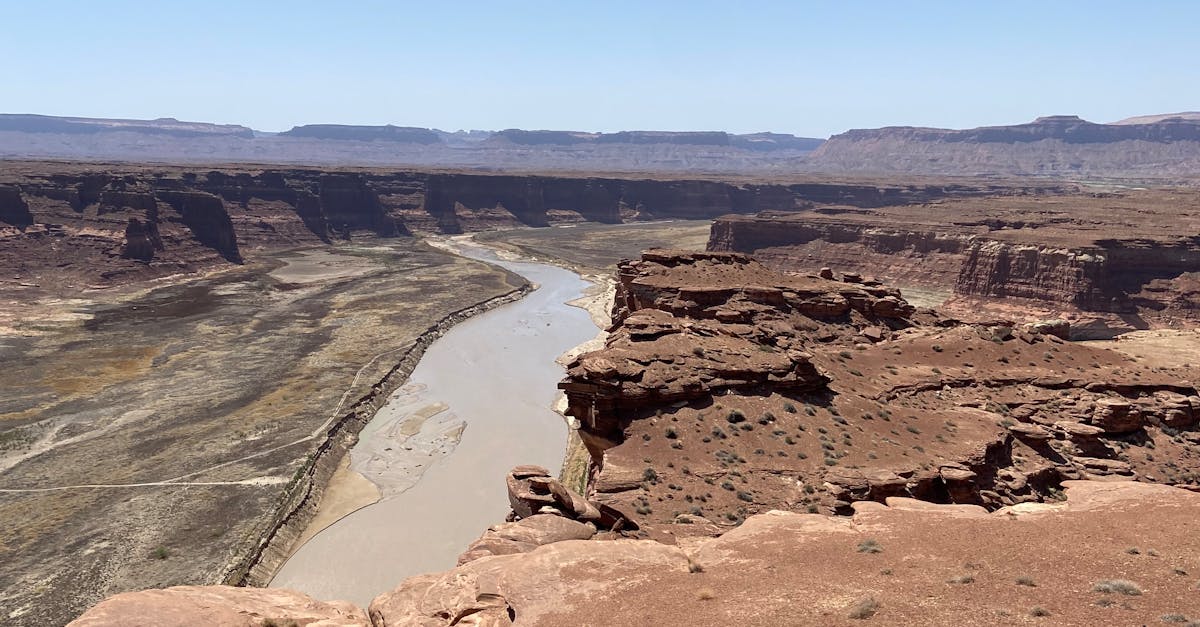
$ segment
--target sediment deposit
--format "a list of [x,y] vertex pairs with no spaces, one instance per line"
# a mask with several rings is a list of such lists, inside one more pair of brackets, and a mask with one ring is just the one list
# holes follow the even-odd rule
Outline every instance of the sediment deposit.
[[16,334],[6,334],[0,344],[6,375],[0,383],[0,424],[4,428],[0,476],[0,516],[9,530],[0,549],[0,616],[11,625],[62,625],[98,599],[116,592],[161,585],[236,582],[266,584],[312,515],[324,485],[358,432],[390,392],[404,380],[430,342],[489,298],[521,294],[523,282],[501,270],[440,252],[412,239],[375,240],[263,256],[229,271],[189,278],[132,293],[78,290],[70,302],[44,297],[23,301]]

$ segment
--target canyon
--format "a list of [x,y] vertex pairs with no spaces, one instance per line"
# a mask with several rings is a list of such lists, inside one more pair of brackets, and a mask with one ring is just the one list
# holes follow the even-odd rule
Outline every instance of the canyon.
[[619,178],[442,172],[268,168],[264,169],[96,166],[10,161],[0,176],[0,265],[7,284],[107,285],[234,265],[256,253],[289,247],[326,245],[357,233],[389,238],[412,233],[460,233],[494,229],[583,222],[612,223],[669,219],[709,219],[725,214],[777,210],[787,211],[811,203],[840,203],[869,207],[914,203],[949,197],[1056,193],[1060,185],[932,181],[922,184],[810,181],[782,183],[711,179]]
[[[934,523],[985,533],[1011,519],[1031,522],[1013,543],[1066,562],[1083,597],[1088,581],[1135,574],[1146,595],[1108,609],[1080,597],[1068,603],[1008,585],[1012,577],[1051,577],[1045,567],[1014,576],[1018,565],[997,551],[980,564],[949,544],[927,563],[887,563],[916,577],[903,594],[873,573],[869,585],[837,585],[806,620],[846,621],[859,597],[875,599],[880,617],[911,618],[910,591],[957,603],[946,578],[977,577],[980,620],[1023,621],[1035,605],[1072,624],[1198,611],[1171,601],[1186,577],[1104,546],[1153,543],[1175,570],[1195,569],[1181,550],[1187,528],[1115,533],[1146,509],[1192,513],[1200,395],[1192,383],[1196,192],[1187,186],[1138,188],[1041,180],[788,178],[441,171],[218,165],[206,167],[10,162],[0,177],[1,356],[12,365],[0,406],[0,515],[19,522],[4,543],[2,613],[15,624],[61,624],[113,593],[79,620],[83,624],[195,622],[201,616],[231,624],[402,624],[616,622],[624,615],[599,596],[591,607],[569,592],[581,581],[628,581],[612,590],[658,607],[734,620],[756,586],[731,574],[738,551],[809,589],[819,589],[792,555],[753,548],[769,533],[834,555],[847,524],[887,546],[921,546]],[[178,585],[268,583],[306,531],[359,432],[409,376],[431,343],[465,318],[519,298],[533,288],[517,275],[429,245],[460,235],[572,269],[614,290],[609,331],[565,357],[565,410],[574,428],[566,467],[558,480],[546,467],[519,466],[508,475],[510,517],[461,547],[460,565],[444,574],[418,575],[361,607],[286,591]],[[1042,546],[1042,536],[1096,528],[1096,537],[1074,554]],[[1095,344],[1065,340],[1120,335],[1120,341]],[[1176,334],[1142,341],[1129,330]],[[661,588],[636,582],[682,578]]]
[[[896,289],[851,273],[782,274],[737,253],[654,250],[618,265],[612,327],[602,347],[573,358],[561,385],[591,461],[585,487],[577,493],[537,466],[517,466],[507,475],[510,520],[492,526],[445,572],[410,577],[363,608],[274,590],[181,587],[117,595],[88,610],[75,625],[186,624],[188,620],[243,625],[282,623],[347,625],[580,624],[777,622],[852,624],[858,621],[1018,624],[1045,617],[1066,625],[1153,621],[1170,614],[1185,622],[1200,610],[1191,594],[1193,557],[1187,549],[1200,499],[1194,491],[1200,399],[1188,364],[1141,361],[1114,350],[1063,341],[1057,328],[959,322],[907,304]],[[808,603],[780,590],[804,590]]]

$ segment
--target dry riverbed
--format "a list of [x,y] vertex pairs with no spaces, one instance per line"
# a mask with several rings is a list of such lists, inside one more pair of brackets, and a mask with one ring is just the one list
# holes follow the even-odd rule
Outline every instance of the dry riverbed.
[[429,325],[449,314],[514,289],[524,282],[499,268],[438,251],[415,239],[366,241],[268,256],[234,270],[166,283],[138,292],[84,290],[70,298],[22,300],[20,317],[10,317],[0,335],[0,539],[0,622],[9,626],[63,624],[106,595],[132,589],[221,582],[257,544],[282,494],[324,438],[323,427],[380,380]]

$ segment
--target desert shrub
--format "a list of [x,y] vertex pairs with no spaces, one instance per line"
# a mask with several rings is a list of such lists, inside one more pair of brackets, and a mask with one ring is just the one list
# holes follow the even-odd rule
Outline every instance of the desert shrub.
[[1129,596],[1137,596],[1142,594],[1142,590],[1136,583],[1126,580],[1115,579],[1113,580],[1103,580],[1095,583],[1092,589],[1096,592],[1121,594]]
[[875,554],[883,552],[883,547],[876,539],[866,539],[858,544],[857,551],[861,553]]

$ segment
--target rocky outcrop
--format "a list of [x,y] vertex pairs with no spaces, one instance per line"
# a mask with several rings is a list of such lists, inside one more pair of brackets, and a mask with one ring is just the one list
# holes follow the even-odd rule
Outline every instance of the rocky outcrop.
[[240,263],[242,259],[231,219],[221,199],[214,195],[202,192],[185,192],[170,190],[164,190],[147,197],[149,202],[163,201],[177,211],[181,222],[189,228],[195,240],[201,244],[216,251],[225,259],[234,263]]
[[[1131,482],[1067,481],[1064,501],[1047,504],[1024,504],[990,513],[973,506],[931,504],[900,497],[855,506],[852,518],[774,511],[753,516],[723,535],[674,546],[650,540],[587,541],[564,539],[525,552],[475,560],[447,571],[409,578],[371,602],[369,620],[374,627],[474,625],[592,625],[683,624],[715,627],[730,624],[856,624],[866,619],[889,624],[1021,624],[1034,619],[1065,625],[1160,623],[1165,616],[1200,616],[1187,560],[1194,539],[1189,530],[1200,509],[1200,495],[1176,488]],[[89,610],[76,624],[90,626],[159,624],[262,625],[268,617],[316,625],[366,624],[342,604],[300,600],[282,591],[242,591],[242,599],[224,589],[172,589],[121,594]],[[258,604],[264,595],[285,596],[275,607]],[[214,605],[200,608],[194,599],[208,590]],[[780,590],[804,590],[804,603]],[[979,542],[978,538],[1003,538],[1003,542]]]
[[1176,374],[1133,364],[1119,354],[1062,341],[1070,325],[1052,322],[1019,328],[1004,320],[965,324],[916,311],[892,289],[853,273],[836,274],[826,267],[818,276],[777,273],[741,254],[649,251],[639,260],[619,264],[612,327],[604,349],[578,356],[561,385],[593,464],[588,499],[635,514],[644,529],[692,517],[706,522],[676,533],[696,532],[709,524],[734,525],[765,508],[848,512],[854,502],[904,496],[932,502],[980,505],[992,509],[1017,503],[1051,501],[1064,479],[1115,475],[1180,484],[1188,476],[1156,456],[1129,453],[1129,445],[1194,448],[1199,441],[1175,437],[1195,427],[1200,394]]
[[121,257],[129,259],[134,259],[147,262],[152,260],[156,252],[163,249],[161,238],[158,233],[156,223],[150,222],[144,222],[136,218],[130,218],[125,230],[125,236],[121,251]]
[[33,218],[19,188],[15,186],[0,186],[0,222],[21,229],[33,225]]
[[637,531],[638,526],[633,517],[626,513],[600,503],[592,502],[565,486],[550,475],[548,470],[539,466],[528,465],[515,467],[506,478],[509,501],[512,509],[507,522],[491,527],[459,557],[459,565],[484,557],[528,552],[539,546],[572,539],[585,540],[595,537],[602,531],[607,539],[625,531]]
[[831,338],[845,331],[882,325],[886,328],[904,328],[914,310],[893,291],[874,283],[836,281],[815,277],[788,276],[774,273],[744,255],[724,253],[695,253],[663,250],[646,252],[639,261],[624,261],[618,267],[612,331],[603,350],[584,354],[568,365],[568,377],[562,384],[570,405],[567,413],[582,421],[581,437],[596,458],[615,443],[635,412],[730,393],[756,393],[767,390],[798,394],[823,389],[828,379],[817,371],[803,347],[802,336],[812,333]]

